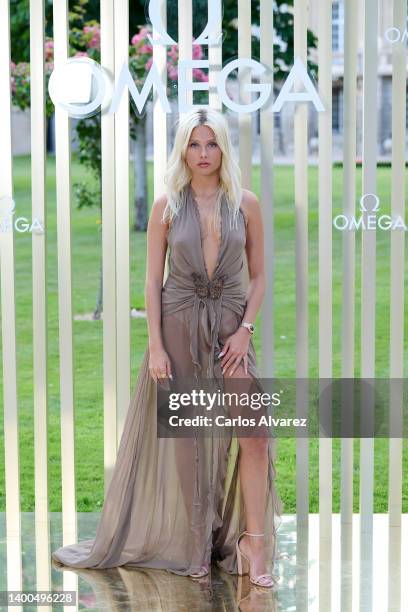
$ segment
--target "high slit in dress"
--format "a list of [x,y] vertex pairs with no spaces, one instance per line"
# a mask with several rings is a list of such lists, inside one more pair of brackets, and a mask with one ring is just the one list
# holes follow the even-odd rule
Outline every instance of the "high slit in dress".
[[[97,528],[95,538],[59,548],[52,553],[52,558],[64,566],[99,569],[120,566],[163,569],[182,575],[194,573],[215,559],[221,568],[230,573],[237,573],[235,545],[238,536],[245,528],[244,506],[239,476],[239,443],[233,427],[230,435],[180,438],[157,437],[157,387],[149,372],[149,347],[146,347],[125,421],[116,461]],[[209,378],[223,382],[220,360],[215,359],[227,339],[240,325],[246,306],[246,291],[244,285],[244,263],[246,236],[245,216],[240,208],[235,228],[229,224],[229,208],[224,197],[221,204],[221,238],[216,265],[210,281],[204,258],[200,214],[192,187],[189,183],[183,190],[183,205],[171,223],[168,235],[168,275],[162,290],[162,336],[165,349],[170,357],[173,379],[192,377],[197,381]],[[277,530],[281,523],[282,504],[275,487],[275,437],[268,436],[268,466],[264,537],[267,555],[266,571],[272,573],[277,555]],[[256,383],[259,379],[254,346],[251,338],[248,351],[248,375]]]

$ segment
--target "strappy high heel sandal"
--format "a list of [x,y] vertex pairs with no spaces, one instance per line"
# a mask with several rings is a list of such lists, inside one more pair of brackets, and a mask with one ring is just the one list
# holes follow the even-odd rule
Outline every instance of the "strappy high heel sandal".
[[236,542],[236,548],[237,562],[238,574],[241,575],[248,573],[249,575],[250,582],[258,586],[269,588],[274,587],[278,580],[278,576],[271,574],[263,574],[256,576],[251,576],[250,569],[250,562],[248,558],[242,552],[239,546],[240,539],[245,535],[260,537],[266,535],[263,533],[257,534],[251,533],[244,531],[238,538]]

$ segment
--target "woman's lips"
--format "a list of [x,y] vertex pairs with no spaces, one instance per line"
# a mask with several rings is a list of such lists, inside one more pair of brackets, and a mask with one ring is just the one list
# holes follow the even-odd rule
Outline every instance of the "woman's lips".
[[204,162],[197,164],[202,167],[208,166],[211,165],[207,162]]

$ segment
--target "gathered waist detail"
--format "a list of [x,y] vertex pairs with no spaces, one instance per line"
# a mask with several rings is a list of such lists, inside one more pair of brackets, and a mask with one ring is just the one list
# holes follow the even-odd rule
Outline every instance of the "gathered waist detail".
[[190,325],[190,352],[192,357],[195,377],[198,381],[198,373],[201,369],[198,351],[199,315],[200,303],[203,303],[207,311],[208,321],[208,325],[203,325],[203,332],[210,347],[207,371],[207,378],[214,377],[214,354],[217,342],[221,318],[222,295],[225,282],[228,278],[226,274],[210,280],[201,275],[194,272],[192,274],[195,290],[195,295]]
[[162,303],[163,315],[187,308],[191,308],[191,313],[189,329],[190,341],[190,351],[196,382],[200,382],[199,376],[202,369],[201,358],[199,351],[200,343],[199,337],[200,333],[208,348],[208,364],[206,374],[206,378],[218,378],[217,373],[220,377],[220,372],[214,372],[214,354],[218,345],[218,338],[222,313],[222,309],[224,305],[243,317],[246,301],[246,293],[242,285],[242,281],[240,277],[216,273],[213,279],[209,280],[207,276],[201,273],[193,272],[189,275],[180,277],[170,273],[162,290]]

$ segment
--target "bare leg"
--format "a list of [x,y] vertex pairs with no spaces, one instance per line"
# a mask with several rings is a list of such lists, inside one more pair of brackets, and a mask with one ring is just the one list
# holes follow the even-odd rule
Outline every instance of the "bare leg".
[[[265,530],[265,514],[268,468],[268,452],[269,442],[267,437],[243,437],[238,435],[240,450],[239,468],[240,480],[245,507],[246,529],[249,533],[262,534]],[[250,560],[251,570],[251,575],[256,576],[266,573],[264,538],[244,535],[241,539],[239,544],[242,551]],[[242,364],[235,371],[232,376],[224,374],[225,388],[232,387],[227,383],[235,378],[243,379],[248,378],[248,391],[252,377],[244,372]],[[236,406],[231,412],[232,416],[236,416],[241,412]],[[238,387],[241,392],[243,387]]]
[[[246,526],[246,532],[258,534],[264,533],[265,529],[264,519],[265,515],[266,493],[268,462],[268,438],[253,437],[255,438],[240,438],[240,459],[239,463],[240,479],[245,506]],[[253,537],[245,535],[240,539],[240,547],[242,551],[250,560],[251,574],[256,576],[266,572],[265,562],[264,539],[260,537]]]

